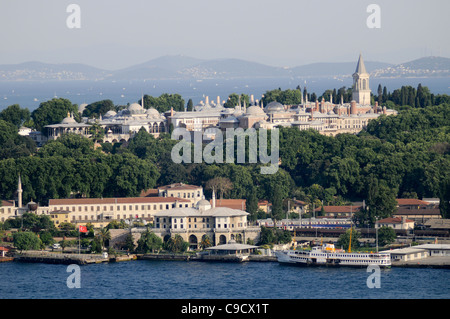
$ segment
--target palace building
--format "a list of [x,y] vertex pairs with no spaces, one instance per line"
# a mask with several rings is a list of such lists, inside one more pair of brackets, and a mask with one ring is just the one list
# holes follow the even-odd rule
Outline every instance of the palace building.
[[[120,112],[108,111],[102,118],[91,120],[85,119],[78,124],[70,113],[61,123],[46,126],[48,133],[48,140],[55,140],[65,133],[79,134],[87,137],[91,136],[90,127],[95,123],[104,130],[104,136],[97,141],[111,143],[128,141],[142,128],[156,137],[161,133],[169,131],[169,127],[178,128],[183,128],[190,132],[201,132],[207,137],[213,140],[215,129],[242,128],[242,129],[255,128],[271,129],[275,127],[293,127],[303,130],[313,129],[322,134],[333,136],[340,133],[347,133],[356,134],[366,127],[369,121],[383,115],[396,115],[396,111],[379,106],[377,102],[371,105],[370,75],[366,69],[362,55],[360,55],[353,76],[352,101],[344,104],[342,96],[339,101],[333,101],[331,97],[329,101],[308,101],[307,96],[297,105],[283,105],[277,102],[270,102],[265,106],[251,95],[250,105],[239,103],[235,108],[224,108],[224,103],[218,96],[216,101],[210,101],[208,96],[194,107],[193,111],[176,111],[172,110],[160,114],[155,108],[146,109],[143,104],[133,103]],[[38,142],[39,136],[33,132],[29,134]],[[85,105],[81,105],[78,112],[82,112]]]
[[163,239],[180,235],[184,241],[189,242],[191,250],[199,248],[202,241],[208,239],[212,245],[219,245],[228,243],[231,240],[241,243],[247,243],[247,240],[258,241],[260,232],[260,227],[249,226],[247,220],[248,213],[243,210],[226,207],[216,207],[216,201],[214,191],[213,193],[212,204],[205,199],[198,201],[195,207],[180,207],[158,212],[154,214],[154,223],[155,227],[152,231],[157,235]]

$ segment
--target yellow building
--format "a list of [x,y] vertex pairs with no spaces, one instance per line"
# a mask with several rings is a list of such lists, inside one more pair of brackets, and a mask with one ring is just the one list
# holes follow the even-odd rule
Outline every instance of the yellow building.
[[70,223],[70,217],[69,217],[71,212],[66,210],[55,210],[57,211],[52,211],[49,216],[54,223],[56,227],[59,227],[61,224],[66,223]]

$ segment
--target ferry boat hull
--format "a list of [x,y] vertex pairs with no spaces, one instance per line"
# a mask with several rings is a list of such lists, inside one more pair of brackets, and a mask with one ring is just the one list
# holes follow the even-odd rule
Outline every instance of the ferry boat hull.
[[322,248],[314,247],[312,251],[285,250],[276,252],[275,254],[279,263],[306,266],[336,266],[340,267],[344,266],[351,267],[366,267],[370,265],[377,265],[381,268],[387,268],[391,267],[390,253],[350,253],[335,251],[334,248],[326,250]]

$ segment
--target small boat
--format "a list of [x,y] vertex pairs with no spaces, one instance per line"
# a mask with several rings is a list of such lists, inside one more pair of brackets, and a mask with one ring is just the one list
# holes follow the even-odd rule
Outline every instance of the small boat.
[[345,266],[362,267],[372,265],[377,265],[380,267],[385,267],[389,268],[391,264],[390,252],[368,253],[345,252],[343,249],[336,249],[333,244],[324,244],[320,246],[313,247],[312,250],[287,250],[275,252],[278,262],[283,263],[295,264],[311,266]]

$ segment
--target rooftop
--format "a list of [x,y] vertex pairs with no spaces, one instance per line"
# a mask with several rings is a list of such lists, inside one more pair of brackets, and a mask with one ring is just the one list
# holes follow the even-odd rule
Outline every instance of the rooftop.
[[403,222],[411,223],[415,221],[408,219],[404,219],[404,222],[403,219],[401,217],[397,217],[393,218],[394,217],[390,217],[388,218],[382,219],[377,222],[380,223],[387,224],[385,223],[394,224],[399,224]]
[[423,201],[418,199],[401,198],[397,199],[398,206],[403,206],[416,205],[418,206],[423,205],[428,206],[429,204],[429,202]]
[[241,216],[250,215],[246,212],[241,210],[224,207],[219,207],[203,210],[191,207],[186,208],[175,208],[168,210],[160,211],[154,214],[155,217],[215,217],[220,217]]
[[68,199],[49,199],[49,206],[62,205],[91,205],[114,204],[134,204],[157,203],[173,203],[177,201],[185,203],[190,203],[190,200],[174,197],[132,197],[128,198],[90,198]]

